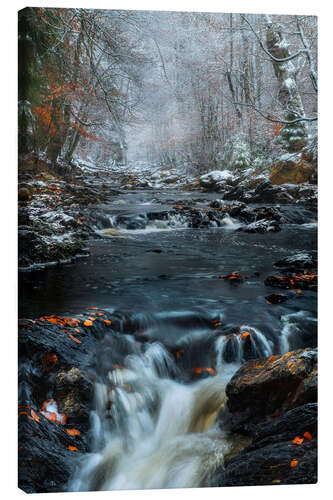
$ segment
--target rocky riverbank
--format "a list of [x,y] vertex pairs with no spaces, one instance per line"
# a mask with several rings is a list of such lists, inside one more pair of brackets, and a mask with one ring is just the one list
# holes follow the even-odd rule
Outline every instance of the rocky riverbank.
[[110,186],[110,179],[97,173],[92,174],[84,173],[78,168],[61,165],[53,166],[44,160],[33,158],[27,158],[19,171],[18,198],[18,232],[19,268],[26,269],[36,265],[53,264],[64,262],[88,252],[86,241],[93,232],[83,212],[86,207],[100,203],[108,199],[114,192]]
[[[258,173],[253,177],[253,172],[233,173],[226,171],[217,171],[197,177],[183,176],[175,171],[156,170],[152,175],[151,170],[137,169],[132,172],[127,168],[105,171],[90,170],[81,165],[69,166],[60,164],[52,167],[45,159],[27,158],[19,170],[18,209],[19,268],[25,270],[33,267],[61,263],[82,255],[86,255],[89,251],[87,243],[90,237],[100,237],[99,229],[109,230],[108,236],[115,235],[119,225],[128,229],[142,229],[155,220],[168,221],[168,225],[175,226],[180,217],[185,227],[200,228],[221,226],[231,221],[224,217],[228,215],[240,222],[239,231],[263,233],[281,231],[281,226],[286,220],[278,207],[273,208],[269,205],[284,204],[293,204],[297,207],[304,207],[315,214],[317,205],[317,186],[309,183],[272,185],[266,174]],[[115,195],[130,190],[152,189],[157,203],[159,203],[159,192],[167,192],[176,188],[181,189],[185,192],[202,192],[204,204],[197,200],[182,200],[170,199],[170,209],[166,212],[136,215],[135,220],[124,219],[113,222],[100,209],[100,204],[110,202]],[[204,193],[217,193],[216,201],[208,202]],[[255,208],[251,204],[267,204],[267,207]]]

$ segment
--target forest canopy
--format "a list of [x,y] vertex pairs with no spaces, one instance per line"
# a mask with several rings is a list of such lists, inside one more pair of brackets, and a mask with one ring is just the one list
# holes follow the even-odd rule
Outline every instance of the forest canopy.
[[187,165],[197,173],[226,168],[238,169],[271,164],[275,158],[306,152],[311,161],[316,160],[317,80],[317,19],[310,16],[288,16],[100,10],[41,8],[27,8],[19,12],[19,154],[45,155],[53,164],[60,159],[70,163],[79,159],[88,160],[101,166],[138,160],[175,167]]

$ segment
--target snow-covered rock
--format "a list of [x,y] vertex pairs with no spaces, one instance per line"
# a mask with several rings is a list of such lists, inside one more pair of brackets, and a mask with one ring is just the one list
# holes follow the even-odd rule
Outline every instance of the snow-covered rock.
[[219,171],[221,170],[216,170],[200,176],[199,181],[201,186],[211,190],[214,190],[218,188],[222,185],[231,181],[234,179],[234,175],[228,170]]

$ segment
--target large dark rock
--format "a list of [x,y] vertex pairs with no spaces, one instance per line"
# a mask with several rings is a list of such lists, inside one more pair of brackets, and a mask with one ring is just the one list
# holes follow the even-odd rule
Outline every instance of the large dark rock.
[[[96,342],[111,332],[111,321],[106,312],[90,312],[77,318],[72,318],[52,315],[35,320],[19,320],[19,418],[18,422],[19,434],[19,487],[26,492],[49,492],[66,491],[67,482],[81,454],[90,450],[89,415],[93,407],[93,382],[91,368],[95,361]],[[52,402],[52,410],[46,405]]]
[[230,413],[230,425],[232,430],[238,432],[247,432],[256,424],[274,416],[280,415],[288,410],[310,402],[317,402],[317,350],[301,349],[279,356],[272,356],[266,359],[250,361],[239,369],[227,385],[226,392],[228,399],[228,409]]
[[31,188],[30,190],[29,187],[25,186],[19,186],[18,193],[18,201],[21,202],[26,202],[31,200],[32,196]]
[[281,231],[281,227],[278,222],[274,221],[264,220],[260,220],[239,228],[238,231],[241,231],[251,233],[261,233],[276,232]]
[[306,270],[312,270],[317,268],[317,256],[316,252],[301,252],[303,253],[298,253],[287,257],[280,260],[274,263],[274,266],[284,271],[294,272]]
[[73,367],[67,371],[62,371],[58,373],[55,379],[54,397],[58,402],[60,411],[66,414],[68,424],[75,426],[79,425],[83,426],[87,431],[89,427],[89,416],[93,394],[93,384],[90,378],[77,368]]
[[307,271],[306,274],[302,273],[288,273],[285,275],[279,274],[275,274],[266,278],[264,282],[266,286],[275,287],[285,289],[293,289],[308,290],[317,291],[317,275]]
[[231,430],[230,439],[235,439],[235,432],[247,435],[251,442],[237,454],[232,453],[225,457],[225,463],[217,469],[209,479],[209,486],[241,486],[279,484],[295,484],[316,483],[317,476],[317,351],[309,349],[288,352],[282,356],[272,356],[264,360],[258,360],[249,362],[238,370],[227,386],[227,408],[220,417],[220,427]]
[[279,484],[312,484],[317,482],[317,439],[312,439],[299,446],[293,444],[291,440],[283,441],[267,444],[267,445],[251,451],[244,450],[238,455],[225,462],[224,467],[220,467],[215,473],[211,481],[211,486],[249,486]]

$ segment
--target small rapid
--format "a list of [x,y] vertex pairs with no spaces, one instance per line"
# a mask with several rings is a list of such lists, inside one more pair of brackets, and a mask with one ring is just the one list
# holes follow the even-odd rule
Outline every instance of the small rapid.
[[[125,334],[122,327],[122,333],[114,333],[102,342],[100,358],[97,362],[99,376],[95,386],[95,407],[91,414],[91,452],[85,456],[69,486],[71,491],[115,490],[179,488],[210,486],[210,478],[226,457],[245,446],[248,441],[243,437],[228,433],[219,417],[223,412],[226,401],[226,384],[245,360],[263,358],[277,352],[272,342],[257,328],[245,324],[238,327],[237,333],[221,334],[221,330],[212,331],[199,322],[197,317],[197,329],[189,333],[183,330],[183,336],[171,349],[156,341],[142,343],[135,340],[135,336]],[[143,326],[148,329],[151,321],[154,328],[166,322],[166,318],[157,315],[154,319],[133,317],[139,331]],[[184,311],[169,317],[169,328],[184,320]],[[275,343],[285,350],[286,337],[283,329]],[[199,374],[205,372],[208,378],[193,379],[188,373]],[[210,367],[189,368],[188,359],[196,366],[210,363]],[[288,324],[294,325],[294,318],[286,317],[283,328]],[[221,316],[212,321],[219,326]],[[122,353],[122,364],[118,364]]]
[[131,354],[126,358],[125,365],[108,373],[109,385],[98,383],[95,388],[96,410],[92,417],[94,441],[99,447],[103,442],[105,446],[91,454],[70,486],[73,491],[192,487],[203,486],[207,478],[223,460],[224,455],[232,451],[233,444],[216,425],[216,416],[225,403],[225,387],[232,373],[238,368],[238,364],[233,364],[232,371],[220,369],[216,376],[186,385],[174,379],[180,376],[179,369],[166,349],[160,343],[151,343],[142,355]]

